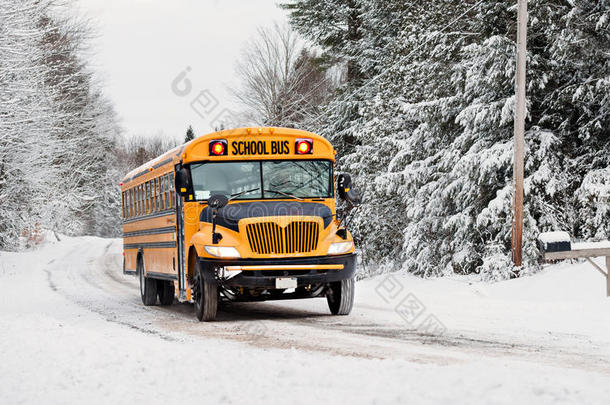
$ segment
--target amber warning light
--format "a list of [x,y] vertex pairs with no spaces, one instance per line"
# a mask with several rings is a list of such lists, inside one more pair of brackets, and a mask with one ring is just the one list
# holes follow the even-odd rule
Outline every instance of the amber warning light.
[[209,154],[211,155],[218,156],[222,156],[227,155],[227,141],[225,140],[212,140],[209,144]]
[[297,139],[295,144],[296,154],[301,154],[299,155],[307,154],[311,154],[313,149],[313,140],[311,139]]

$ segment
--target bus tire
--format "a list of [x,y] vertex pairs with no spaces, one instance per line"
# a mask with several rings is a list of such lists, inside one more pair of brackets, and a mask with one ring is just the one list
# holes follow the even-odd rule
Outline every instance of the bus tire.
[[334,315],[347,315],[352,311],[354,300],[355,282],[353,278],[329,283],[328,289],[326,295],[330,311]]
[[140,289],[142,301],[145,306],[151,306],[156,304],[157,300],[157,280],[152,279],[145,276],[143,263],[142,260],[138,260],[137,269],[139,279],[140,283]]
[[175,290],[173,281],[157,280],[158,297],[159,297],[160,304],[165,306],[172,305],[174,300],[174,294]]
[[216,318],[218,303],[218,291],[216,282],[212,281],[213,282],[206,281],[203,275],[204,270],[201,266],[197,266],[197,268],[193,283],[194,291],[193,297],[195,313],[199,321],[212,321]]

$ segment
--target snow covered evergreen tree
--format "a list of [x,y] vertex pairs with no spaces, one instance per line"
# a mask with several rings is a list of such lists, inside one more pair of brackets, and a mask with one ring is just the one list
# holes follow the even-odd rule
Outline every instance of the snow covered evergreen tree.
[[192,126],[189,125],[189,126],[186,132],[184,142],[189,142],[195,138],[195,135]]
[[[386,261],[421,275],[481,272],[491,278],[506,277],[512,270],[510,259],[512,188],[512,153],[516,19],[515,2],[499,1],[469,2],[370,0],[360,2],[360,38],[352,44],[363,79],[350,91],[340,93],[330,102],[320,123],[306,122],[307,128],[328,135],[340,148],[340,166],[354,174],[368,199],[355,221],[369,261]],[[609,212],[602,201],[607,201],[608,179],[610,52],[609,3],[603,0],[574,2],[530,0],[530,32],[528,62],[528,104],[525,221],[525,268],[534,269],[537,263],[536,234],[551,229],[571,231],[575,237],[610,237]],[[293,26],[338,59],[346,58],[342,51],[329,46],[326,40],[336,34],[343,11],[339,5],[322,9],[303,0],[291,4]],[[309,20],[318,13],[329,13],[323,19]]]

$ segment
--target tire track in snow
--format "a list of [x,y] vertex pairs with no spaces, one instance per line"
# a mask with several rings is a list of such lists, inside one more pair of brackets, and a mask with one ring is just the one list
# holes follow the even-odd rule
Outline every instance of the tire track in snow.
[[[360,308],[368,319],[333,317],[310,308],[303,308],[284,303],[234,303],[221,305],[217,322],[199,323],[194,318],[192,305],[176,303],[169,307],[144,307],[141,303],[136,279],[122,274],[120,255],[112,252],[114,242],[93,248],[78,246],[62,259],[49,264],[54,271],[46,270],[50,288],[79,305],[102,316],[106,321],[114,322],[139,331],[173,341],[188,338],[215,338],[241,342],[263,348],[283,348],[327,353],[332,355],[382,359],[399,358],[420,363],[451,364],[469,361],[480,356],[505,357],[531,362],[542,362],[552,365],[589,370],[610,374],[610,361],[589,353],[541,344],[512,343],[501,336],[473,336],[473,332],[454,331],[439,337],[427,335],[406,327],[373,321],[376,311]],[[255,325],[264,325],[265,333],[253,336],[250,332]],[[77,265],[85,261],[86,265]]]

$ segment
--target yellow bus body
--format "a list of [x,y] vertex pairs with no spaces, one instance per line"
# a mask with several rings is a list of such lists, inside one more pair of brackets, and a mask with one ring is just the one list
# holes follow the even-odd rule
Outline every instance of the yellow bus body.
[[[212,224],[199,219],[207,205],[205,201],[196,201],[192,194],[180,196],[174,188],[177,167],[194,163],[209,162],[263,160],[328,160],[334,165],[336,151],[326,139],[313,133],[296,129],[263,127],[265,128],[243,128],[220,131],[201,136],[162,155],[127,174],[121,184],[123,205],[124,273],[136,274],[139,260],[147,277],[174,282],[175,294],[180,301],[191,301],[191,285],[198,260],[217,259],[206,251],[203,247],[214,245],[212,238]],[[263,260],[328,257],[329,245],[336,242],[354,241],[347,230],[344,239],[336,235],[341,222],[337,220],[334,193],[332,198],[320,198],[304,199],[305,203],[324,204],[332,214],[330,219],[307,215],[299,216],[299,221],[318,231],[317,243],[303,241],[299,243],[310,243],[309,249],[282,253],[266,252],[264,248],[257,247],[255,239],[260,243],[273,243],[265,233],[274,229],[285,230],[295,218],[290,216],[253,216],[239,220],[238,229],[230,229],[217,224],[217,232],[222,233],[222,241],[217,245],[235,247],[243,260],[251,258],[252,263],[231,265],[225,260],[223,266],[228,270],[252,271],[273,270],[288,272],[292,270],[309,270],[323,273],[328,271],[339,272],[344,270],[344,263],[304,263],[291,264],[287,262],[260,264]],[[215,156],[210,154],[210,140],[227,140],[227,155]],[[312,154],[298,155],[293,146],[298,139],[308,139],[313,141]],[[276,202],[295,202],[291,197],[272,199]],[[237,201],[230,201],[228,205],[259,201],[241,199]],[[344,255],[353,255],[355,250],[352,246]],[[302,228],[303,235],[313,231]]]

